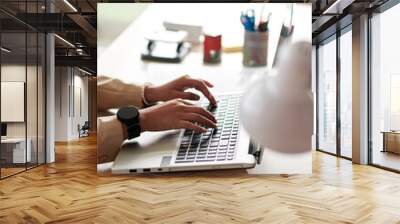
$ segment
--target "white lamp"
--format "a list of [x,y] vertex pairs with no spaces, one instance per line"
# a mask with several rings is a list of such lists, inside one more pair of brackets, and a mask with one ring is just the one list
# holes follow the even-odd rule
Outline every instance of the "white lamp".
[[284,153],[301,153],[311,150],[311,140],[313,129],[313,101],[311,89],[311,43],[307,42],[297,42],[286,47],[279,56],[278,61],[277,68],[271,71],[272,74],[262,77],[253,84],[245,93],[242,100],[240,115],[243,125],[250,135],[253,140],[265,147]]

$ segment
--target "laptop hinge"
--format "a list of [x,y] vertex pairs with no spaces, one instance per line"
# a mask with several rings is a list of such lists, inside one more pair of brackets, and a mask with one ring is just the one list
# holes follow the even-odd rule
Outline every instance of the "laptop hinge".
[[252,154],[255,158],[257,162],[257,164],[260,164],[262,160],[263,152],[263,147],[259,144],[256,143],[252,141],[250,141],[249,148],[249,154]]

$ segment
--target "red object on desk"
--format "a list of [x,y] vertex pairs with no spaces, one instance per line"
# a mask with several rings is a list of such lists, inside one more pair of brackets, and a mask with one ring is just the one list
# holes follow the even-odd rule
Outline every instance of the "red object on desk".
[[222,35],[211,35],[205,34],[204,39],[203,59],[204,62],[207,63],[219,63],[221,60],[221,45]]

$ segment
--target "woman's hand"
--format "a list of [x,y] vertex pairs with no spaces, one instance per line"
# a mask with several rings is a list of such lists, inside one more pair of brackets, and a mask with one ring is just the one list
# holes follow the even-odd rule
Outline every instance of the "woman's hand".
[[208,111],[203,108],[196,106],[185,101],[180,99],[176,99],[174,100],[168,101],[157,105],[140,110],[139,118],[142,131],[160,131],[174,129],[181,129],[181,128],[193,130],[198,133],[205,132],[207,128],[201,127],[203,126],[211,128],[216,128],[216,120],[212,114]]
[[214,86],[206,80],[198,79],[194,79],[187,75],[186,75],[165,84],[157,86],[147,86],[145,89],[144,96],[146,100],[150,103],[161,101],[166,101],[174,99],[198,100],[201,98],[196,94],[184,91],[190,88],[193,88],[199,91],[209,100],[212,105],[216,105],[216,101],[214,97],[211,93],[208,88],[212,88]]

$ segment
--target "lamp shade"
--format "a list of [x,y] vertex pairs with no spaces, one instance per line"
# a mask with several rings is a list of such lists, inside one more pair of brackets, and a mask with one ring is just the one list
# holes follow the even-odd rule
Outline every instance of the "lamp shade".
[[261,145],[270,149],[285,153],[302,153],[311,150],[311,141],[313,129],[313,101],[311,89],[311,43],[305,42],[298,42],[286,47],[282,52],[278,60],[277,69],[269,71],[275,75],[267,75],[262,77],[253,84],[244,94],[241,105],[240,114],[240,118],[243,125],[253,140]]

